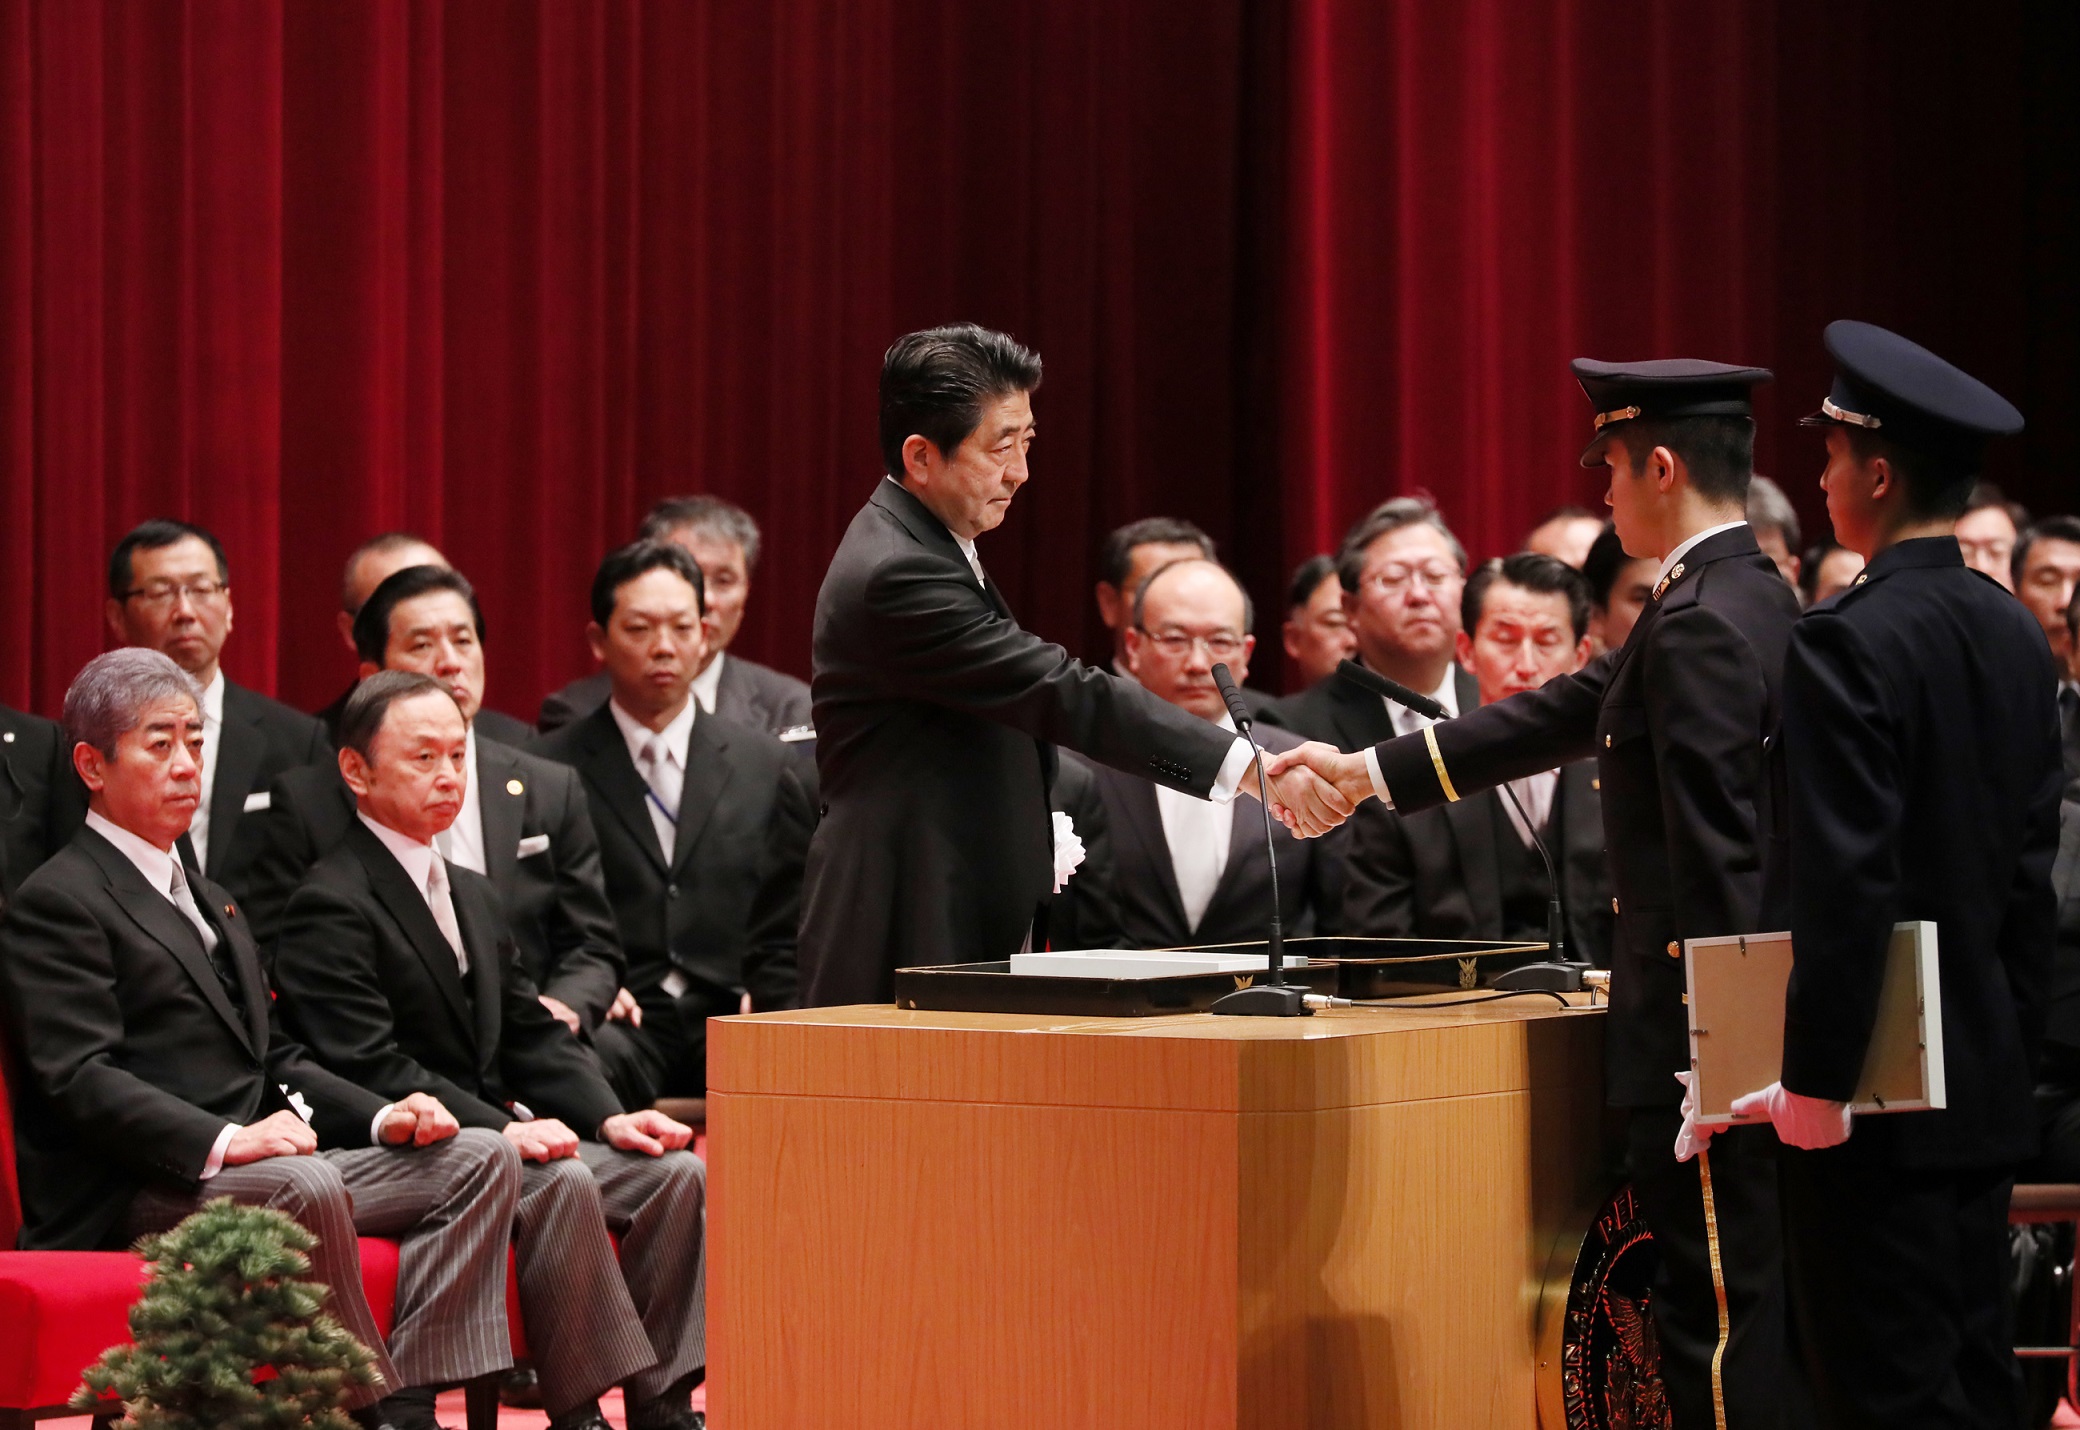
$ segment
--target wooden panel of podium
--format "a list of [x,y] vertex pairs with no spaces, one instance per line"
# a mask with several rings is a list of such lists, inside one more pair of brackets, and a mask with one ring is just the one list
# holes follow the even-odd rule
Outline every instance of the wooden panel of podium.
[[1539,1287],[1561,1227],[1601,1192],[1601,1014],[1522,999],[1432,1011],[1362,1008],[1290,1020],[1181,1017],[1103,1020],[841,1008],[723,1019],[710,1024],[710,1418],[718,1430],[822,1430],[853,1424],[905,1430],[1062,1426],[1181,1430],[1535,1426]]

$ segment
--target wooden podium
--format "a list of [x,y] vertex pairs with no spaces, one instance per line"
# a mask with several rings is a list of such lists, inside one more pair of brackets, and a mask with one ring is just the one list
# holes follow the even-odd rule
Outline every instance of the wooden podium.
[[1003,1430],[1031,1425],[1181,1430],[1535,1426],[1540,1283],[1563,1225],[1608,1187],[1600,1159],[1602,1015],[1528,998],[1443,1010],[1359,1009],[1286,1020],[1185,1016],[1103,1020],[841,1008],[719,1019],[709,1025],[710,1420],[720,1430]]

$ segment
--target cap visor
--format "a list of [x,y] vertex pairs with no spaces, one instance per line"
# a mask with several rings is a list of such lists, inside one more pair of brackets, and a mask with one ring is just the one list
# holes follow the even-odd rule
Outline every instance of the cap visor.
[[1797,425],[1808,428],[1836,426],[1843,425],[1823,411],[1817,410],[1799,419]]
[[1602,456],[1605,447],[1616,434],[1608,432],[1596,435],[1583,450],[1579,458],[1579,465],[1584,468],[1593,468],[1607,465]]

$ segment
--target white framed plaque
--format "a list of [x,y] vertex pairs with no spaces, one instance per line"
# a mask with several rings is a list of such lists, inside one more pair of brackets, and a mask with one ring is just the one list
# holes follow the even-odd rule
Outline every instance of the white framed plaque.
[[[1778,1080],[1782,1066],[1785,998],[1792,961],[1792,935],[1782,932],[1694,939],[1685,942],[1690,1061],[1700,1125],[1727,1125],[1738,1121],[1729,1110],[1734,1100]],[[1875,1024],[1851,1108],[1858,1114],[1936,1109],[1946,1107],[1937,932],[1933,921],[1897,923],[1889,946]]]

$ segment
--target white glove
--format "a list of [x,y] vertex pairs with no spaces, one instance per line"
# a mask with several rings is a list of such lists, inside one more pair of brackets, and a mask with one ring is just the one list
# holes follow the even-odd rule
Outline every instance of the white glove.
[[1053,864],[1054,876],[1053,891],[1058,893],[1085,859],[1086,853],[1085,847],[1076,833],[1070,816],[1062,812],[1054,812],[1052,816],[1053,830]]
[[1678,1072],[1673,1075],[1685,1090],[1681,1105],[1682,1123],[1674,1145],[1675,1158],[1679,1163],[1686,1162],[1706,1150],[1710,1139],[1719,1128],[1713,1125],[1699,1125],[1697,1121],[1698,1107],[1693,1074],[1689,1072]]
[[1847,1103],[1801,1095],[1785,1089],[1780,1082],[1774,1082],[1766,1088],[1734,1100],[1731,1110],[1737,1117],[1769,1118],[1783,1144],[1808,1151],[1834,1146],[1846,1141],[1851,1132],[1852,1114]]

